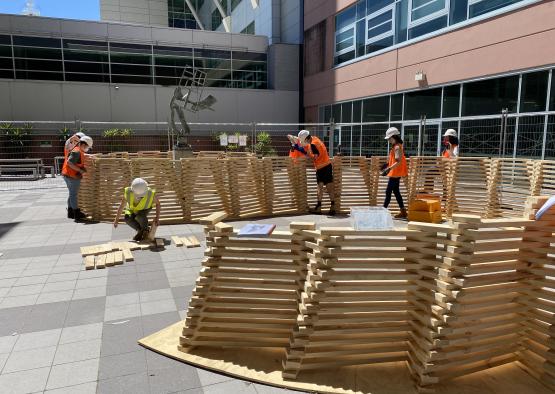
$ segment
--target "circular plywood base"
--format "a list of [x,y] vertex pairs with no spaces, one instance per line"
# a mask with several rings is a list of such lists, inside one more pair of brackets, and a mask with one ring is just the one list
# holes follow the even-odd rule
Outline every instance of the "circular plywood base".
[[[140,340],[140,344],[149,349],[183,362],[238,378],[279,387],[310,392],[341,394],[365,393],[380,394],[417,394],[416,389],[405,362],[401,362],[367,365],[330,370],[304,371],[298,375],[297,380],[283,380],[281,372],[281,364],[285,354],[281,349],[229,348],[225,349],[215,348],[194,349],[190,354],[177,350],[183,322],[179,322]],[[528,374],[516,362],[465,376],[435,386],[437,394],[475,394],[487,392],[491,394],[498,393],[517,392],[521,394],[553,394],[550,390]]]

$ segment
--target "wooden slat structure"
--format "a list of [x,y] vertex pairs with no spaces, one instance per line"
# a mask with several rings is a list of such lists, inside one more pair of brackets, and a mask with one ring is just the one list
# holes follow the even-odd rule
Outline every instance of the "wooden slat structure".
[[[287,157],[270,157],[260,159],[250,155],[242,157],[200,157],[175,161],[167,158],[141,157],[135,158],[89,158],[87,162],[88,171],[83,178],[80,194],[82,209],[93,220],[112,221],[125,188],[135,176],[144,178],[156,189],[162,203],[161,223],[191,222],[217,211],[224,211],[232,218],[242,218],[289,214],[303,214],[316,203],[317,187],[314,168],[308,160],[302,159],[294,161]],[[419,193],[430,193],[441,197],[443,216],[449,218],[458,213],[474,214],[485,218],[508,217],[522,214],[526,198],[555,190],[555,161],[476,158],[468,157],[452,160],[434,157],[410,157],[409,162],[409,174],[400,184],[406,207]],[[380,175],[381,166],[387,161],[385,157],[366,158],[337,156],[333,160],[334,170],[336,211],[347,213],[351,207],[383,205],[388,178]],[[323,213],[329,209],[329,200],[325,193],[323,201]],[[394,197],[390,206],[392,213],[399,210]]]
[[240,237],[232,226],[220,222],[227,214],[218,213],[202,220],[207,238],[206,257],[188,309],[179,349],[190,353],[197,347],[279,348],[283,350],[282,373],[284,379],[302,379],[303,371],[334,369],[347,366],[406,361],[420,392],[433,392],[435,386],[454,378],[508,363],[518,362],[544,384],[555,390],[555,251],[552,245],[555,228],[555,208],[550,209],[541,219],[535,220],[535,213],[546,201],[548,197],[530,197],[525,204],[525,215],[511,218],[483,218],[478,215],[454,214],[451,222],[445,224],[409,223],[407,227],[388,231],[358,231],[348,228],[315,228],[314,223],[291,223],[289,231],[276,231],[267,238],[247,239]]

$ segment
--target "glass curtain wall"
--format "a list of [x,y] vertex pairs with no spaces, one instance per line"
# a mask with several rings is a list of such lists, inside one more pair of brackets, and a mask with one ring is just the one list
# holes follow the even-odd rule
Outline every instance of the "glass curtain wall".
[[138,44],[39,37],[0,35],[0,78],[110,83],[153,84],[167,86],[176,86],[186,66],[193,66],[207,73],[207,86],[216,87],[260,89],[267,89],[267,53],[236,51]]
[[[418,153],[418,140],[421,139],[421,152],[425,155],[435,155],[441,152],[441,135],[449,128],[457,129],[460,139],[460,152],[465,155],[496,156],[504,152],[505,157],[555,158],[555,138],[550,131],[554,128],[555,114],[545,112],[555,110],[555,72],[551,70],[540,70],[518,74],[396,94],[369,98],[319,107],[319,123],[363,123],[355,126],[342,126],[340,140],[344,154],[371,156],[387,154],[387,144],[383,138],[388,127],[395,126],[402,132],[408,154],[414,155]],[[505,123],[506,133],[505,143],[502,147],[501,131],[503,126],[501,113],[505,109],[509,113]]]
[[525,4],[531,2],[524,0],[359,0],[358,2],[342,11],[335,16],[335,38],[334,63],[338,65],[376,52],[387,48],[446,28],[476,17],[491,13],[503,12],[503,8],[513,4],[521,2]]

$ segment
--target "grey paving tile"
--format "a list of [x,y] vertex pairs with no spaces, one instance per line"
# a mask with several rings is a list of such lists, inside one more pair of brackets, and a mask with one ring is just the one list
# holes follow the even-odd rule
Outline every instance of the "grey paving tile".
[[0,305],[0,308],[12,308],[26,306],[30,306],[35,304],[38,298],[39,294],[32,295],[21,296],[11,297],[5,297]]
[[61,282],[66,281],[70,281],[77,280],[79,276],[79,272],[67,272],[65,273],[60,273],[50,274],[47,280],[47,283]]
[[0,386],[3,394],[14,394],[29,393],[42,392],[46,385],[50,370],[50,366],[45,368],[42,368],[5,374],[0,375]]
[[0,354],[5,353],[10,353],[12,350],[19,336],[15,335],[11,335],[9,336],[4,336],[0,337]]
[[139,286],[138,282],[132,282],[130,283],[124,283],[113,285],[108,285],[106,288],[106,294],[107,296],[123,294],[127,293],[138,292],[139,290]]
[[48,394],[95,394],[97,389],[97,382],[91,382],[78,385],[60,388],[58,389],[48,390],[43,393]]
[[75,288],[77,281],[75,280],[69,280],[71,281],[66,281],[50,283],[46,283],[42,289],[42,293],[53,292],[55,292],[67,290],[72,290]]
[[138,304],[140,299],[138,292],[128,293],[124,294],[109,296],[106,297],[106,308],[110,308],[118,306],[133,304]]
[[11,308],[5,309],[0,309],[0,336],[5,336],[13,334],[15,332],[19,332],[23,326],[25,318],[32,310],[32,306],[24,306],[22,307]]
[[[154,352],[147,349],[146,352],[146,356],[147,368],[150,373],[154,371],[171,368],[174,369],[182,369],[184,370],[195,369],[195,367],[189,365],[166,356]],[[201,386],[201,384],[198,385]]]
[[90,298],[81,300],[71,300],[65,323],[65,326],[74,326],[100,322],[104,321],[105,297],[98,297],[94,298]]
[[202,387],[205,394],[227,394],[231,393],[238,394],[257,394],[253,383],[239,380],[233,380],[225,382]]
[[292,390],[275,387],[271,386],[253,383],[255,389],[258,394],[299,394],[302,392]]
[[44,293],[40,294],[37,300],[36,305],[41,304],[57,302],[68,301],[72,299],[74,291],[72,290],[64,290],[64,291]]
[[44,367],[49,367],[52,363],[56,350],[56,346],[52,346],[50,347],[46,347],[20,351],[15,351],[11,353],[1,373],[8,373]]
[[175,287],[171,289],[178,310],[183,310],[187,309],[189,301],[192,295],[192,292],[195,286],[193,284],[189,286],[181,286]]
[[6,296],[11,297],[30,295],[36,294],[40,293],[44,285],[42,284],[35,284],[33,285],[29,285],[13,287],[11,289]]
[[167,280],[167,277],[162,265],[161,270],[160,270],[148,272],[139,272],[137,273],[137,277],[139,282],[150,281],[154,281]]
[[229,376],[222,374],[212,372],[201,368],[197,368],[197,373],[199,377],[202,387],[206,386],[216,384],[233,380],[233,378]]
[[103,323],[94,323],[92,324],[82,325],[70,327],[63,328],[59,342],[60,345],[76,342],[80,342],[89,340],[102,339]]
[[0,372],[3,369],[7,360],[10,355],[9,353],[0,353]]
[[98,375],[99,380],[101,380],[143,372],[147,370],[146,363],[145,351],[142,349],[134,352],[113,355],[100,358],[100,363]]
[[107,282],[107,286],[111,286],[130,283],[133,283],[138,281],[137,276],[135,273],[127,274],[115,275],[110,272],[108,276]]
[[99,365],[99,359],[92,359],[90,360],[80,361],[72,363],[56,365],[52,366],[46,387],[48,390],[58,388],[77,385],[89,382],[93,382],[97,380],[97,377]]
[[61,332],[61,329],[54,329],[48,330],[21,334],[18,338],[12,351],[20,351],[45,347],[56,346],[58,343]]
[[150,335],[167,327],[181,320],[180,315],[176,312],[167,312],[165,313],[161,313],[141,316],[141,320],[143,329],[144,336]]
[[101,342],[100,338],[88,341],[74,342],[61,345],[58,345],[53,363],[54,365],[86,360],[100,357]]
[[200,388],[201,386],[200,381],[196,372],[195,368],[183,363],[181,366],[170,368],[151,371],[149,369],[149,380],[150,390],[152,394],[157,394],[170,393],[186,389]]
[[163,300],[171,299],[173,296],[171,289],[167,288],[164,289],[145,291],[140,292],[140,302],[142,303]]
[[72,298],[72,300],[78,300],[90,298],[103,297],[106,295],[106,286],[101,286],[99,287],[95,287],[79,289],[74,290]]
[[140,305],[141,315],[145,315],[168,312],[177,311],[177,306],[176,308],[175,302],[172,297],[172,299],[168,299],[149,302],[141,303]]
[[106,286],[107,284],[107,278],[105,277],[98,277],[100,278],[82,279],[78,279],[76,285],[76,289],[82,289],[95,287]]
[[141,373],[115,377],[110,379],[102,380],[98,381],[97,392],[99,394],[126,394],[130,393],[137,394],[150,394],[148,376],[146,372],[141,372]]
[[[86,270],[84,271],[82,270],[78,272],[78,279],[88,279],[108,276],[108,274],[109,270],[105,269],[97,269],[95,270]],[[81,269],[82,268],[82,264],[80,264]]]
[[131,318],[120,324],[104,323],[103,327],[102,340],[101,357],[136,351],[144,349],[138,345],[137,340],[143,337],[143,327],[141,322],[141,318]]
[[169,288],[170,286],[167,278],[165,279],[154,280],[150,281],[138,282],[139,291],[145,291],[162,289]]
[[8,278],[4,278],[0,279],[0,288],[9,288],[13,286],[17,281],[20,276],[20,274],[18,273],[14,273],[13,276],[12,276]]
[[33,285],[40,284],[44,284],[48,278],[48,275],[39,275],[37,276],[21,277],[17,279],[17,280],[14,285],[17,286]]
[[128,318],[140,316],[141,312],[141,308],[139,304],[130,304],[126,305],[122,305],[109,308],[105,309],[104,321],[108,321],[126,319]]
[[68,309],[69,305],[69,302],[59,302],[34,305],[30,313],[25,318],[24,324],[20,332],[24,333],[54,329],[63,327]]

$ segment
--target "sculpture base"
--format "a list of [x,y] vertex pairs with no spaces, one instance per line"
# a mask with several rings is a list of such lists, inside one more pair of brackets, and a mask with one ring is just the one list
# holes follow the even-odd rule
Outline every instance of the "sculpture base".
[[173,153],[173,159],[175,160],[179,160],[183,158],[190,158],[194,157],[193,151],[191,147],[189,146],[182,147],[174,146]]

